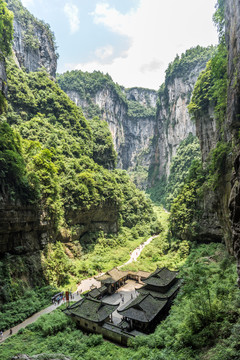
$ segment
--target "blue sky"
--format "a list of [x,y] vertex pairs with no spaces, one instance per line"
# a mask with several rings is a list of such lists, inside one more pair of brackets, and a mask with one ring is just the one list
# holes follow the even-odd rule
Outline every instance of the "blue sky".
[[85,71],[99,70],[112,76],[113,80],[126,87],[140,86],[149,88],[158,89],[164,80],[165,71],[169,62],[173,60],[176,54],[180,54],[190,47],[198,45],[205,46],[217,43],[217,33],[212,21],[212,17],[216,0],[22,0],[23,4],[37,17],[49,23],[55,34],[60,57],[58,61],[58,72],[62,73],[67,70],[78,69]]

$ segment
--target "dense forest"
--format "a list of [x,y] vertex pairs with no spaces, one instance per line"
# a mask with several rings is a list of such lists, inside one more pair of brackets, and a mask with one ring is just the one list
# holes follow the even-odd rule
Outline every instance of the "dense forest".
[[[108,270],[127,261],[129,253],[152,235],[158,235],[142,252],[137,262],[130,265],[126,269],[153,271],[158,267],[165,266],[172,270],[178,270],[183,284],[168,316],[157,327],[154,333],[147,336],[138,336],[131,340],[127,349],[106,341],[99,335],[85,335],[59,308],[50,314],[42,316],[35,322],[0,344],[1,359],[7,360],[18,354],[36,355],[42,354],[39,359],[62,359],[66,356],[73,360],[92,359],[207,360],[239,360],[240,301],[237,284],[236,261],[226,233],[211,234],[202,230],[202,224],[206,216],[207,199],[214,199],[215,212],[224,222],[224,209],[221,205],[225,200],[232,168],[234,156],[237,152],[239,134],[230,139],[228,126],[226,122],[229,75],[227,69],[229,59],[228,48],[225,38],[225,0],[218,0],[214,20],[219,32],[219,46],[206,48],[196,47],[175,58],[166,71],[166,82],[159,88],[159,94],[166,92],[167,84],[180,74],[184,77],[196,65],[210,59],[196,82],[188,109],[197,126],[197,137],[191,133],[178,145],[177,154],[172,159],[169,176],[162,178],[147,190],[147,194],[136,188],[126,171],[116,169],[117,155],[108,124],[101,119],[101,109],[92,103],[92,95],[105,84],[125,103],[129,118],[155,116],[153,109],[140,106],[126,98],[123,89],[112,81],[111,77],[96,71],[92,74],[74,71],[59,75],[56,82],[43,67],[34,73],[18,66],[12,50],[13,28],[13,14],[7,7],[5,1],[0,0],[0,60],[6,69],[7,97],[4,91],[0,92],[0,204],[1,215],[8,208],[26,209],[37,214],[35,220],[39,235],[44,227],[45,238],[36,248],[27,241],[0,253],[0,330],[7,330],[48,305],[52,295],[61,290],[76,289],[77,283],[83,279]],[[201,121],[206,118],[216,122],[216,135],[214,146],[204,153],[204,142],[201,138]],[[84,113],[65,93],[68,89],[80,92],[89,105]],[[29,16],[18,0],[12,0],[7,3],[20,13],[20,19],[26,21],[27,27],[34,18]],[[51,42],[55,41],[52,31],[46,26]],[[0,242],[4,247],[5,238],[4,231],[0,237]],[[32,31],[26,41],[35,38]],[[158,112],[162,105],[158,101]],[[237,73],[235,86],[237,90]]]

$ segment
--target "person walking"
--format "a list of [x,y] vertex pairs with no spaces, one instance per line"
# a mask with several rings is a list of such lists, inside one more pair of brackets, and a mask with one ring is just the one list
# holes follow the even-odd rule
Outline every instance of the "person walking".
[[3,331],[1,329],[0,334],[0,340],[4,339],[3,338]]

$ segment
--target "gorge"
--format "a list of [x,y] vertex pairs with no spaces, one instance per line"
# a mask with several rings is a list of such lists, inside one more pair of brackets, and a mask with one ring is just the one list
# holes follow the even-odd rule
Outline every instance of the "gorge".
[[[114,82],[110,75],[95,71],[91,73],[75,70],[56,75],[57,59],[55,37],[49,26],[29,13],[19,0],[0,0],[1,16],[4,20],[6,32],[0,54],[0,287],[0,329],[12,326],[43,306],[37,300],[39,291],[49,285],[53,287],[49,292],[74,287],[79,280],[110,269],[126,260],[130,252],[148,237],[159,234],[129,269],[151,271],[158,266],[180,271],[185,284],[174,304],[170,315],[150,337],[135,339],[128,349],[118,349],[112,344],[104,344],[101,337],[84,335],[59,311],[24,330],[16,344],[16,349],[30,357],[42,353],[55,354],[59,351],[73,359],[113,358],[128,359],[211,359],[216,360],[237,359],[239,348],[240,231],[239,222],[240,163],[239,142],[239,43],[240,5],[238,0],[218,0],[214,20],[219,30],[219,45],[206,47],[197,46],[176,57],[168,66],[164,82],[157,91],[138,87],[126,88]],[[19,301],[27,302],[28,291],[34,291],[35,308],[12,314],[13,309],[24,307]],[[4,359],[17,354],[10,338],[4,350]],[[59,345],[60,335],[65,337],[65,348]],[[158,210],[161,204],[169,211]],[[10,37],[13,32],[12,51]]]

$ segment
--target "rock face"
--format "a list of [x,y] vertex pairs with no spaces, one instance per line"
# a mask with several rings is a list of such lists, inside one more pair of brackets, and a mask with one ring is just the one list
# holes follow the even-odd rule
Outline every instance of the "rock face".
[[55,50],[55,46],[52,32],[49,27],[42,22],[33,17],[26,8],[23,7],[20,2],[12,2],[12,0],[6,0],[8,7],[14,14],[14,34],[13,49],[19,66],[24,67],[29,71],[35,71],[42,67],[44,67],[50,75],[56,77],[57,57]]
[[35,208],[28,206],[12,205],[1,202],[0,205],[0,256],[7,253],[18,255],[21,254],[32,253],[44,248],[49,239],[50,226],[46,221],[42,220],[42,215],[40,211]]
[[45,354],[47,355],[42,354],[30,356],[24,354],[20,354],[11,358],[11,360],[43,360],[44,358],[50,360],[70,360],[72,359],[61,354],[51,354],[53,355]]
[[[104,86],[94,94],[91,95],[91,101],[98,106],[101,112],[101,116],[108,124],[112,135],[115,148],[118,154],[118,168],[128,170],[132,170],[138,165],[148,168],[152,154],[152,149],[151,144],[156,128],[156,122],[154,110],[156,108],[157,92],[153,90],[139,88],[127,89],[122,90],[126,97],[125,99],[121,98],[109,85]],[[88,101],[76,91],[68,90],[66,92],[73,102],[82,108],[87,117],[86,110],[89,105],[89,99]],[[129,114],[129,105],[127,100],[135,104],[140,104],[143,109],[151,109],[150,115],[141,113],[137,116]]]
[[198,65],[188,74],[187,78],[175,77],[171,82],[167,83],[164,91],[160,91],[159,100],[159,104],[157,115],[157,131],[155,137],[155,143],[157,144],[152,165],[154,168],[155,177],[160,178],[163,176],[169,176],[172,157],[176,155],[177,148],[182,140],[186,139],[189,133],[196,135],[196,128],[195,124],[191,119],[188,112],[187,106],[189,103],[194,86],[199,74],[204,68],[206,63],[200,66]]
[[225,9],[226,31],[226,40],[228,48],[228,76],[229,82],[227,102],[227,110],[226,129],[229,129],[227,133],[228,140],[234,140],[235,144],[234,161],[234,170],[231,181],[231,191],[229,199],[230,216],[232,228],[232,241],[234,253],[237,260],[238,284],[240,287],[240,163],[239,140],[238,134],[240,123],[240,4],[238,0],[227,0]]
[[5,61],[4,57],[3,57],[0,52],[0,90],[4,97],[8,96],[7,95],[7,79],[5,65]]
[[72,235],[72,240],[78,240],[83,237],[86,236],[87,233],[101,230],[107,233],[116,233],[118,230],[118,213],[119,209],[116,205],[110,202],[105,202],[102,206],[96,207],[88,210],[82,211],[71,211],[66,214],[66,216],[69,220],[70,225],[74,231]]

